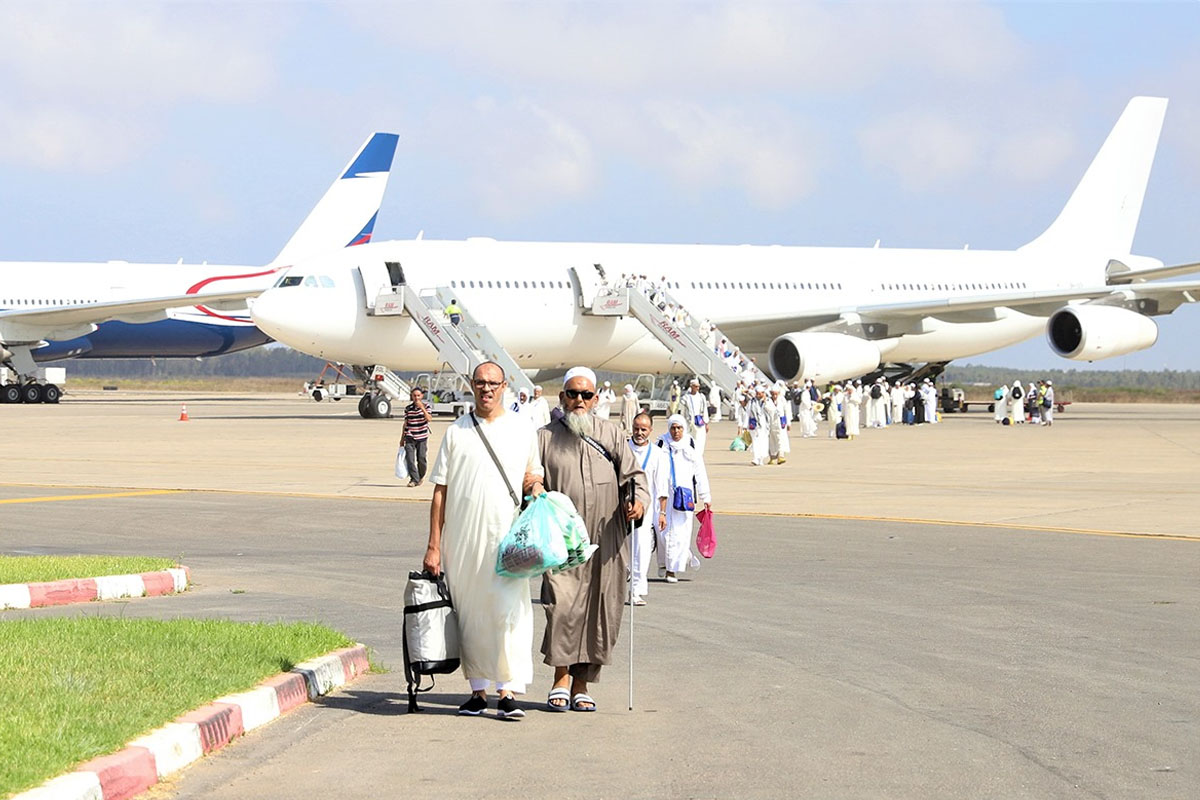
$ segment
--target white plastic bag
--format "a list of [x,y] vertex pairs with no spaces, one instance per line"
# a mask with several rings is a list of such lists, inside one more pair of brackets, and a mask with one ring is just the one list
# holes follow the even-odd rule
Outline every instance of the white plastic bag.
[[406,450],[403,442],[400,443],[395,462],[395,466],[394,470],[396,478],[400,480],[406,480],[410,477],[408,472],[406,456]]

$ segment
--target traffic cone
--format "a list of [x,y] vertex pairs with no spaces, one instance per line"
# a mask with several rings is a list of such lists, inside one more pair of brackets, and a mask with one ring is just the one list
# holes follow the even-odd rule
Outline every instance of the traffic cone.
[[189,419],[187,411],[186,404],[183,404],[181,408],[181,413],[178,421],[189,421]]

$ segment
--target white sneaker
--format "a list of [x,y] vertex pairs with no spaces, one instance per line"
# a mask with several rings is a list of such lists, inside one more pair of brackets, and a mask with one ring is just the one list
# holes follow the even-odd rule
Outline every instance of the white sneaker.
[[639,595],[635,595],[633,598],[632,603],[633,606],[645,606],[647,603],[645,598]]
[[679,582],[677,577],[673,575],[668,575],[665,579],[666,582],[672,584]]

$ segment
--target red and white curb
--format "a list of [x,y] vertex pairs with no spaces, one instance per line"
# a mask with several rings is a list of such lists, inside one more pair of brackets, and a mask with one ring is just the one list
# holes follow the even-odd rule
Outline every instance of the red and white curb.
[[156,596],[186,591],[190,578],[190,571],[187,566],[160,571],[80,579],[69,579],[50,582],[0,585],[0,610],[36,608],[102,600],[110,600],[131,597]]
[[303,704],[350,682],[369,670],[366,646],[358,645],[298,664],[291,672],[278,675],[246,692],[226,696],[186,714],[157,730],[132,742],[122,751],[83,763],[73,772],[52,779],[41,786],[15,796],[10,800],[125,800],[145,791],[162,779],[227,744],[233,739],[267,723]]

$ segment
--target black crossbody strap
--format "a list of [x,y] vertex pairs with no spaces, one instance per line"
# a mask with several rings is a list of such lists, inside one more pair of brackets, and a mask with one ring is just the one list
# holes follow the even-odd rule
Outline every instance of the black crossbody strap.
[[613,455],[598,441],[594,438],[588,435],[583,435],[583,440],[603,455],[613,466],[619,473],[619,467],[617,462]]
[[474,412],[472,410],[471,417],[475,429],[496,466],[516,507],[520,509],[521,503],[519,495],[515,492],[510,483],[499,460],[482,430],[482,428]]

